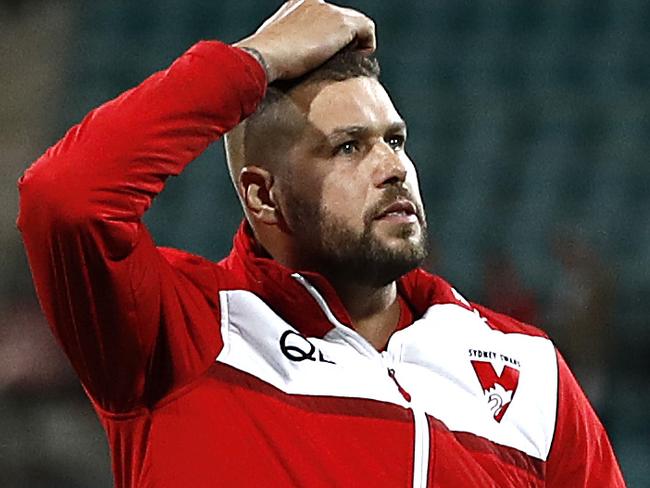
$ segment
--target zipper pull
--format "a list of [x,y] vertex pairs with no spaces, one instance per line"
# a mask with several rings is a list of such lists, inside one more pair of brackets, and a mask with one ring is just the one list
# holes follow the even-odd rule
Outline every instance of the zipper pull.
[[405,400],[410,403],[411,401],[411,396],[400,384],[397,380],[395,374],[395,370],[392,368],[388,368],[388,374],[395,384],[397,386],[398,390]]

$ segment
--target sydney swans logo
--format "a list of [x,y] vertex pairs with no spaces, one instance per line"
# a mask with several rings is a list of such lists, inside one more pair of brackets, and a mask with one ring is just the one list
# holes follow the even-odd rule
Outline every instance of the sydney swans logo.
[[505,414],[514,396],[518,385],[519,375],[519,370],[515,368],[520,366],[518,361],[500,354],[489,351],[481,351],[470,349],[470,357],[479,357],[487,359],[500,359],[503,365],[502,372],[498,375],[491,360],[471,360],[472,366],[476,374],[482,388],[489,407],[496,421],[500,422]]

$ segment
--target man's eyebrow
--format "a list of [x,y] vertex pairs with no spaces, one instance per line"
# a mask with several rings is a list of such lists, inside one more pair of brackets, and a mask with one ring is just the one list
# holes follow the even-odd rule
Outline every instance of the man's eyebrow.
[[[344,126],[342,127],[338,127],[334,129],[328,134],[327,138],[330,142],[339,140],[344,137],[360,137],[375,131],[371,126]],[[391,123],[387,126],[384,132],[387,133],[406,133],[406,123],[402,120]]]

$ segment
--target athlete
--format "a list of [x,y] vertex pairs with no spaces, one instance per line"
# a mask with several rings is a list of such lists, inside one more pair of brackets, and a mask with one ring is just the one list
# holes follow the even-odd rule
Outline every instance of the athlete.
[[[418,268],[426,253],[426,223],[415,169],[405,150],[406,126],[378,78],[373,22],[361,13],[315,0],[289,1],[253,35],[231,46],[215,41],[199,42],[163,71],[93,111],[34,163],[19,182],[21,194],[19,221],[40,302],[57,338],[72,362],[108,436],[116,487],[471,487],[620,487],[625,485],[605,431],[560,355],[542,331],[468,302],[445,281]],[[141,218],[170,175],[177,175],[210,144],[225,134],[229,168],[246,216],[235,237],[232,253],[218,264],[178,250],[156,247]]]

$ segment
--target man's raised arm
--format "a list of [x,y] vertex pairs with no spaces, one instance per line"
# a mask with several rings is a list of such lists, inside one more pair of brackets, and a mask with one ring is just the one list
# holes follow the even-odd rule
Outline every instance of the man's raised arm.
[[[264,93],[267,82],[280,77],[291,78],[312,69],[349,44],[371,51],[374,47],[374,28],[369,20],[357,13],[315,0],[289,1],[253,35],[237,44],[246,51],[214,41],[200,41],[164,71],[154,74],[137,87],[92,111],[28,169],[20,181],[20,213],[18,219],[39,299],[51,326],[91,397],[101,408],[117,412],[131,411],[146,402],[151,391],[150,378],[155,377],[168,389],[189,379],[220,343],[214,303],[176,274],[156,248],[141,219],[169,175],[176,175],[212,143],[255,110]],[[154,362],[174,357],[173,369],[154,370]],[[184,353],[182,361],[169,351],[176,348]],[[168,378],[158,378],[168,370]]]

